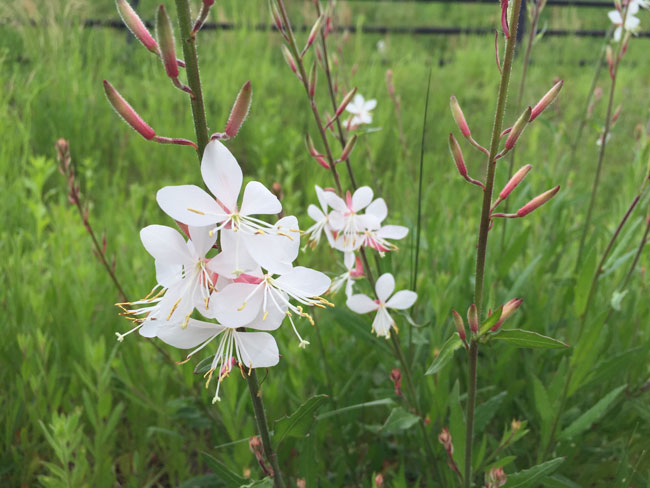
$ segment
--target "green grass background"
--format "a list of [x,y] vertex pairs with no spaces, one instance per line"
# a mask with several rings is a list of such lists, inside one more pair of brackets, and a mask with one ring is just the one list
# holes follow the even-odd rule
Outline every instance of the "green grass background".
[[[0,128],[2,327],[0,346],[0,478],[2,486],[181,486],[221,486],[199,454],[207,450],[234,472],[257,479],[263,476],[246,442],[256,432],[245,382],[235,374],[222,385],[224,401],[215,407],[191,365],[168,364],[148,341],[134,335],[118,345],[114,334],[129,327],[116,313],[117,291],[91,252],[91,243],[75,210],[66,200],[65,182],[56,169],[54,143],[60,136],[69,140],[83,194],[90,203],[90,220],[97,233],[106,232],[109,255],[116,255],[116,272],[131,299],[145,295],[154,283],[154,264],[139,242],[138,230],[147,224],[171,224],[155,202],[155,191],[166,184],[200,184],[199,166],[192,148],[149,144],[118,120],[104,97],[101,82],[109,79],[161,136],[194,137],[187,98],[172,86],[157,60],[120,30],[82,28],[85,18],[117,18],[112,2],[5,0],[0,5]],[[330,42],[340,61],[336,71],[343,89],[356,85],[365,97],[379,99],[372,126],[381,130],[364,135],[352,157],[357,180],[371,186],[388,201],[390,223],[415,226],[417,173],[427,75],[431,69],[431,101],[426,127],[421,258],[415,319],[422,327],[413,329],[413,368],[444,478],[450,487],[455,481],[435,436],[450,423],[459,455],[467,375],[462,351],[435,377],[422,375],[453,330],[450,309],[463,310],[471,303],[480,193],[457,177],[445,141],[454,125],[447,106],[450,94],[458,96],[476,138],[488,145],[498,81],[491,36],[332,35]],[[527,421],[528,434],[500,456],[516,456],[506,467],[508,474],[535,465],[558,403],[569,360],[578,362],[580,374],[560,419],[565,428],[613,389],[625,385],[624,391],[587,429],[554,445],[551,457],[567,457],[557,473],[542,480],[545,486],[646,486],[650,483],[648,373],[649,300],[648,253],[643,254],[619,308],[605,320],[612,298],[639,244],[649,206],[646,198],[631,219],[606,266],[581,345],[564,352],[513,349],[498,343],[481,348],[478,403],[497,406],[477,434],[477,450],[490,453],[513,418]],[[573,269],[597,159],[596,138],[604,117],[605,99],[597,105],[573,161],[568,156],[603,40],[565,37],[541,39],[534,48],[524,102],[533,105],[558,77],[566,80],[560,99],[526,132],[516,150],[519,164],[532,163],[533,170],[511,198],[516,205],[559,183],[562,192],[545,207],[522,220],[509,222],[505,250],[498,246],[502,221],[492,231],[488,258],[486,303],[493,308],[518,295],[525,304],[509,324],[572,342],[579,320],[574,303],[582,282]],[[313,346],[301,351],[288,326],[276,334],[283,358],[261,385],[270,420],[289,414],[313,394],[332,394],[319,413],[386,398],[384,405],[357,409],[315,423],[309,436],[283,443],[278,454],[289,478],[305,478],[308,486],[371,486],[373,475],[382,471],[389,486],[412,486],[423,473],[417,429],[380,429],[394,406],[400,404],[387,375],[397,364],[384,341],[372,337],[368,317],[354,317],[337,296],[338,309],[317,314],[325,361],[314,329],[304,322],[301,330]],[[217,1],[212,18],[245,26],[236,31],[205,31],[199,35],[200,63],[210,129],[220,131],[239,87],[250,78],[255,93],[251,114],[240,135],[228,144],[249,178],[283,185],[285,212],[297,215],[304,229],[309,225],[305,207],[315,200],[313,185],[331,185],[330,176],[309,158],[303,143],[304,131],[316,132],[301,88],[281,57],[279,35],[250,28],[269,19],[266,3],[253,0]],[[589,234],[587,264],[597,259],[648,171],[649,39],[633,39],[621,67],[615,103],[624,107],[608,148],[593,224]],[[340,2],[338,25],[426,25],[497,26],[499,17],[497,6]],[[541,23],[556,28],[606,28],[609,24],[603,9],[547,8]],[[381,263],[393,272],[400,288],[410,285],[412,238]],[[395,112],[385,85],[385,71],[391,68],[401,104],[407,150],[399,142]],[[301,257],[301,263],[339,273],[338,257],[322,247]],[[291,2],[294,23],[313,21],[311,2]],[[462,144],[471,174],[481,176],[483,158]],[[150,20],[157,2],[142,0],[139,9]],[[515,62],[512,88],[517,89],[522,55]],[[329,108],[321,75],[320,105]],[[497,188],[506,181],[505,163],[497,175]],[[604,72],[598,84],[607,93],[610,83]],[[402,341],[406,342],[410,326],[401,321]],[[384,55],[375,48],[380,38],[387,45]],[[642,24],[650,25],[650,13],[641,12]],[[169,348],[170,355],[180,360],[183,352]],[[517,116],[511,102],[508,122]]]

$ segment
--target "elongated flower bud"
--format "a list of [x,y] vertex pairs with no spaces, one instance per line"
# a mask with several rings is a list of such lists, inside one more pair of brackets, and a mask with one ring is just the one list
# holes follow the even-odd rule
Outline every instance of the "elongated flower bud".
[[613,125],[618,119],[622,111],[622,105],[619,105],[615,111],[612,117],[611,122]]
[[532,168],[532,165],[528,164],[518,170],[508,182],[500,193],[498,197],[502,200],[506,199],[513,190],[524,178],[527,174]]
[[316,88],[317,80],[317,63],[315,60],[310,71],[309,82],[308,86],[309,88],[309,95],[312,99],[314,97]]
[[302,52],[305,53],[313,43],[321,28],[323,18],[322,14],[316,21],[313,26],[308,37],[307,43],[306,43],[305,47]]
[[532,110],[529,106],[522,114],[513,126],[511,132],[509,133],[505,143],[506,150],[512,149],[528,124],[530,120]]
[[606,48],[606,60],[608,64],[609,72],[611,78],[614,79],[615,75],[614,70],[614,56],[613,51],[610,45],[609,44]]
[[560,188],[560,185],[557,186],[534,198],[529,202],[517,211],[517,217],[523,217],[540,207],[553,198]]
[[242,87],[235,101],[225,128],[225,133],[229,138],[233,138],[236,136],[248,115],[252,99],[252,91],[251,82],[247,81]]
[[290,67],[293,72],[297,74],[297,69],[294,58],[293,57],[288,48],[284,45],[282,47],[283,58],[284,56],[285,60]]
[[356,93],[357,88],[355,87],[346,95],[341,103],[337,109],[334,118],[338,117],[345,109],[352,99]]
[[456,330],[461,340],[465,340],[466,336],[465,327],[464,322],[461,316],[454,310],[452,310],[452,314]]
[[315,157],[321,155],[316,149],[314,145],[313,141],[308,132],[305,136],[305,141],[309,152],[311,156]]
[[523,299],[517,298],[513,298],[504,305],[502,311],[501,315],[498,322],[489,330],[493,331],[497,331],[501,326],[519,307],[523,303]]
[[452,95],[450,98],[450,106],[453,117],[463,136],[466,138],[470,137],[471,133],[463,113],[455,96]]
[[151,35],[143,22],[135,11],[126,0],[116,0],[116,5],[118,12],[124,23],[135,37],[142,43],[145,48],[158,55],[158,45],[154,38]]
[[450,132],[449,139],[449,148],[457,168],[461,176],[466,177],[468,174],[461,149],[455,137]]
[[501,19],[502,27],[504,34],[507,40],[510,36],[509,27],[507,18],[508,4],[508,0],[501,0]]
[[355,134],[348,140],[342,152],[339,160],[344,161],[348,159],[357,142],[357,135]]
[[170,20],[163,5],[160,5],[157,12],[156,23],[156,28],[158,40],[160,47],[160,52],[165,69],[168,76],[173,79],[177,78],[179,73],[175,50],[173,31],[172,25]]
[[108,81],[104,80],[104,85],[106,96],[113,107],[118,113],[129,125],[146,139],[150,140],[154,138],[156,134],[154,130],[142,119],[128,103],[115,89]]
[[545,94],[535,106],[532,110],[529,122],[532,122],[538,116],[555,100],[559,93],[563,85],[563,80],[560,80]]
[[472,304],[469,308],[467,314],[470,330],[475,333],[479,331],[479,324],[478,313],[476,305]]

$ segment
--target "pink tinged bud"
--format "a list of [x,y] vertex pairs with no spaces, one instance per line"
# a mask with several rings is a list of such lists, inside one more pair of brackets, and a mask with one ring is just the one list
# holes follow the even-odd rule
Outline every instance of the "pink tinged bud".
[[502,311],[501,315],[498,322],[491,329],[491,331],[497,331],[500,327],[519,307],[523,303],[523,299],[513,298],[504,305]]
[[135,11],[126,0],[116,0],[116,5],[118,12],[124,23],[135,37],[143,44],[145,48],[158,55],[158,45],[154,38],[151,35],[143,22]]
[[288,48],[284,45],[283,44],[282,49],[283,56],[285,60],[290,67],[293,72],[297,74],[297,69],[294,58],[293,57]]
[[555,100],[559,93],[563,85],[563,80],[560,80],[547,92],[532,110],[529,122],[531,122],[545,110]]
[[375,485],[376,488],[383,488],[384,484],[384,479],[382,474],[380,473],[376,475],[374,479]]
[[511,132],[509,133],[505,143],[506,150],[511,150],[514,146],[528,124],[531,118],[531,114],[532,110],[529,106],[522,114],[513,126]]
[[452,114],[454,119],[462,134],[465,138],[469,138],[471,134],[463,113],[455,96],[452,95],[450,98],[450,105]]
[[346,95],[341,103],[337,109],[334,118],[338,117],[343,112],[354,96],[356,94],[357,88],[355,87]]
[[308,39],[305,47],[302,52],[304,56],[304,54],[309,48],[313,43],[316,38],[316,37],[320,31],[323,17],[321,15],[316,21],[313,26],[308,37]]
[[615,76],[614,71],[614,55],[611,46],[608,45],[606,48],[606,59],[608,64],[610,76],[613,80]]
[[466,336],[465,328],[463,319],[462,318],[455,310],[452,310],[452,314],[456,330],[461,340],[465,340]]
[[107,98],[113,107],[124,120],[134,129],[146,139],[151,140],[156,136],[155,132],[135,111],[128,103],[115,89],[108,81],[104,80],[104,87]]
[[173,31],[172,25],[170,20],[163,5],[160,5],[157,12],[156,23],[156,28],[158,40],[160,47],[160,52],[165,69],[168,76],[173,79],[177,78],[179,73],[175,50]]
[[339,160],[344,161],[348,159],[357,142],[357,136],[356,134],[348,140],[342,152]]
[[461,149],[455,137],[450,132],[449,139],[449,148],[459,173],[461,176],[466,177],[468,174]]
[[320,155],[316,156],[315,157],[316,161],[324,168],[329,170],[331,168],[330,164],[326,161],[324,156]]
[[499,195],[499,199],[502,200],[506,199],[508,196],[514,189],[525,177],[532,168],[532,165],[528,164],[518,170],[509,181],[505,186]]
[[479,329],[479,324],[478,313],[476,305],[472,304],[469,308],[467,314],[470,330],[475,333],[477,333]]
[[507,17],[508,4],[508,0],[501,0],[501,19],[502,27],[505,37],[509,39],[510,35]]
[[252,91],[251,82],[247,81],[242,87],[235,101],[225,128],[225,133],[229,138],[233,138],[236,136],[248,115],[252,99]]
[[317,156],[321,156],[321,155],[316,149],[313,143],[313,141],[309,134],[307,133],[305,137],[305,141],[309,152],[311,156],[315,157]]
[[516,215],[519,217],[523,217],[540,207],[553,198],[560,188],[560,184],[552,189],[534,198],[529,202],[518,210]]
[[442,444],[446,451],[453,453],[453,450],[452,437],[450,433],[448,428],[444,427],[438,437],[438,441]]
[[616,122],[620,116],[620,115],[622,111],[622,105],[619,105],[616,110],[613,116],[612,117],[611,122],[612,124]]
[[309,95],[312,99],[314,97],[317,83],[317,63],[318,62],[314,61],[310,72],[308,88]]

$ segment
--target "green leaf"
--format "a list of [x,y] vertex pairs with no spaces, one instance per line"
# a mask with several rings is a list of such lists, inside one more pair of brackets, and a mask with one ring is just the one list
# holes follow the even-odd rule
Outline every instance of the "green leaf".
[[274,484],[272,478],[268,477],[266,477],[260,480],[257,480],[245,485],[241,485],[241,487],[239,488],[273,488]]
[[497,267],[499,275],[503,277],[506,276],[516,259],[521,257],[523,252],[526,247],[527,242],[530,232],[531,227],[526,227],[523,232],[519,233],[512,244],[508,247],[506,251],[501,254]]
[[419,421],[419,417],[407,411],[401,407],[397,407],[392,410],[382,428],[382,432],[390,434],[398,433],[398,432],[409,429]]
[[549,476],[542,480],[542,483],[545,488],[582,488],[577,484],[570,480],[565,477],[558,474],[554,474],[553,476]]
[[517,472],[508,476],[505,488],[522,488],[533,487],[544,478],[554,473],[565,460],[565,458],[556,458],[547,462],[540,464],[529,469]]
[[476,407],[475,412],[474,429],[476,433],[481,433],[485,427],[490,421],[507,395],[505,391],[494,396]]
[[479,335],[482,335],[488,332],[499,320],[502,314],[503,306],[500,306],[489,316],[481,326],[479,330]]
[[388,406],[392,406],[396,403],[393,399],[389,398],[382,399],[344,407],[321,414],[316,417],[316,420],[321,420],[330,417],[338,415],[345,412],[368,407],[381,406],[385,405]]
[[496,468],[503,467],[513,462],[516,458],[516,456],[506,456],[494,462],[487,466],[486,465],[485,471],[489,471],[491,469]]
[[177,488],[212,488],[223,487],[224,484],[220,477],[214,474],[210,474],[206,475],[200,475],[184,481]]
[[585,310],[591,285],[597,266],[597,259],[595,249],[593,247],[583,261],[580,272],[577,278],[574,295],[575,297],[574,302],[576,316],[582,316]]
[[444,344],[441,349],[440,352],[424,375],[429,375],[437,373],[452,359],[455,351],[462,346],[462,341],[455,332]]
[[275,431],[274,438],[278,444],[284,440],[287,436],[298,437],[303,437],[307,435],[315,418],[315,413],[328,397],[322,394],[313,396],[304,403],[294,412],[290,416],[286,416],[280,419],[275,422]]
[[569,347],[568,345],[558,340],[540,334],[536,332],[519,329],[505,329],[495,334],[491,339],[498,340],[502,340],[518,347],[529,348],[562,348]]
[[606,413],[608,409],[617,398],[621,392],[625,389],[627,385],[622,385],[611,391],[604,397],[566,428],[559,437],[561,439],[565,439],[573,437],[587,430],[592,424],[596,422]]
[[201,455],[204,461],[214,473],[218,477],[230,486],[239,486],[246,482],[246,479],[233,472],[223,463],[208,453],[202,451]]
[[211,356],[201,360],[195,367],[193,371],[194,374],[204,374],[210,370],[210,367],[213,360],[213,356]]

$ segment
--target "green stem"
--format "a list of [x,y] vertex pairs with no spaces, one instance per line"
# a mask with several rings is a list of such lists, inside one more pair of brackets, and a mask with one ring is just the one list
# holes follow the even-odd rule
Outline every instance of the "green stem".
[[199,161],[201,160],[205,147],[209,141],[209,137],[201,84],[198,63],[198,58],[195,38],[192,34],[192,23],[190,10],[188,0],[175,0],[181,36],[182,46],[186,68],[185,68],[188,84],[192,92],[191,104],[198,149],[197,150]]
[[[514,0],[512,7],[512,14],[510,22],[510,36],[507,41],[504,61],[503,65],[490,147],[487,163],[485,187],[484,191],[477,251],[474,298],[479,318],[482,314],[483,296],[488,235],[490,220],[490,211],[496,168],[496,161],[506,106],[508,90],[512,67],[521,5],[521,0]],[[471,487],[472,475],[473,430],[477,382],[477,369],[478,343],[473,339],[470,346],[469,359],[468,398],[466,414],[467,427],[466,432],[466,447],[464,484],[466,488]]]
[[273,469],[273,474],[274,486],[277,488],[283,488],[285,486],[279,466],[276,453],[274,451],[271,443],[270,436],[263,403],[261,397],[259,386],[255,369],[252,369],[249,375],[247,375],[248,385],[258,427],[262,441],[265,457],[270,463]]

